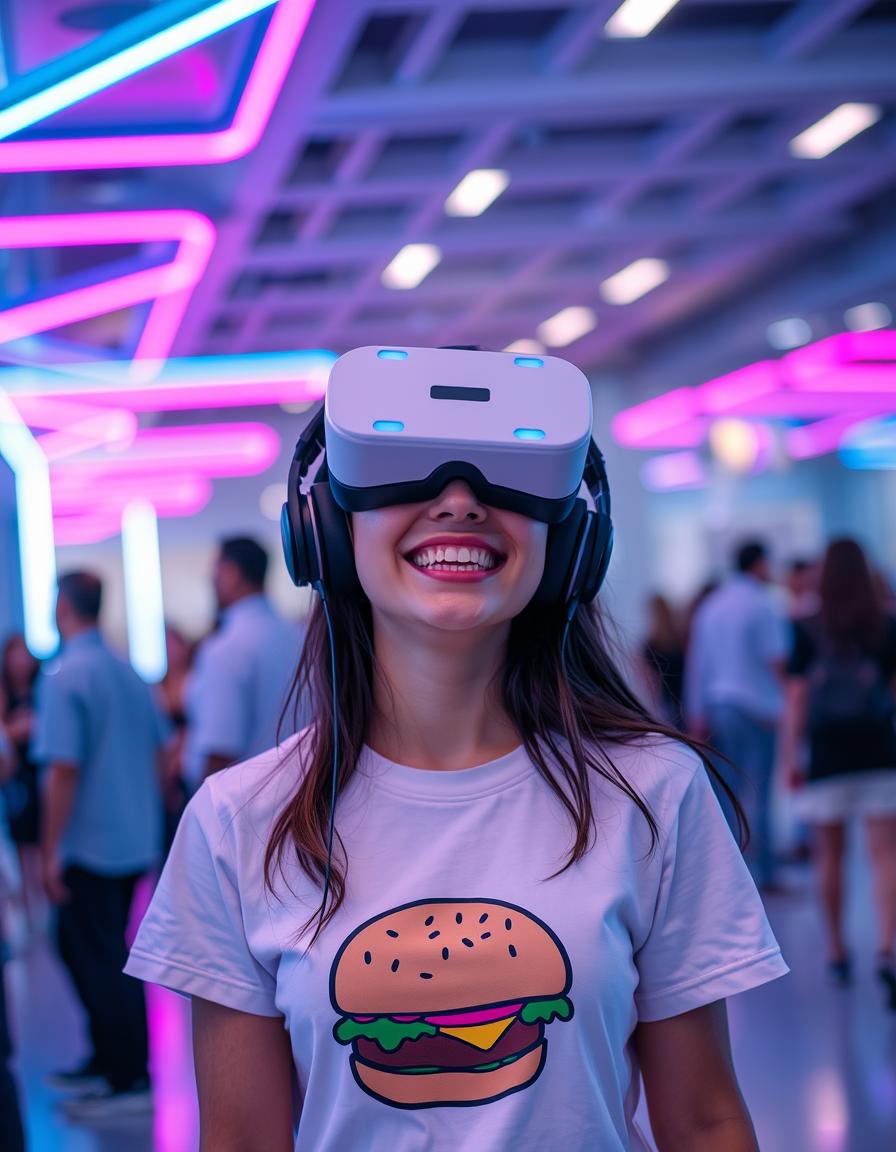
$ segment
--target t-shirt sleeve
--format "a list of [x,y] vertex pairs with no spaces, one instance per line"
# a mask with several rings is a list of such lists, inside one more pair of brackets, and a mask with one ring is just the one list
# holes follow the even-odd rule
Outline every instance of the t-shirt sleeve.
[[794,641],[787,668],[788,676],[801,677],[806,675],[815,657],[815,644],[807,628],[800,623],[796,623],[794,627]]
[[[243,913],[243,895],[239,887],[234,858],[233,837],[224,833],[207,784],[193,797],[182,818],[154,897],[137,933],[125,970],[129,975],[249,1013],[265,1016],[281,1016],[275,1005],[275,976],[255,958],[249,946]],[[261,901],[265,893],[259,892],[253,898]]]
[[35,731],[31,744],[31,755],[37,763],[47,764],[60,761],[82,765],[85,759],[86,723],[82,705],[71,679],[62,668],[52,673],[44,673],[38,682]]
[[640,979],[635,999],[640,1021],[651,1021],[671,1017],[775,979],[789,972],[770,928],[759,894],[726,822],[703,765],[699,762],[668,830],[652,924],[644,942],[635,955]]

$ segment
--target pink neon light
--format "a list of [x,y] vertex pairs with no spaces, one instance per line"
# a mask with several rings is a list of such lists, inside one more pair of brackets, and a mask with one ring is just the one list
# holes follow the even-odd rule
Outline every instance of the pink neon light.
[[679,388],[618,413],[612,423],[613,434],[620,444],[640,446],[655,433],[689,423],[700,414],[696,390],[692,388]]
[[172,427],[141,430],[130,448],[119,456],[108,452],[101,457],[71,459],[51,470],[52,483],[67,483],[69,477],[81,477],[93,483],[108,481],[115,483],[175,471],[179,465],[204,476],[239,476],[254,475],[264,471],[279,458],[281,443],[278,434],[267,425],[256,423],[235,423],[190,427]]
[[197,213],[180,209],[80,215],[38,216],[0,218],[0,248],[22,248],[178,240],[176,256],[168,263],[0,311],[0,343],[41,332],[149,300],[154,301],[134,358],[166,359],[195,285],[203,274],[215,242],[215,230],[210,220]]
[[846,365],[858,365],[863,362],[896,361],[896,330],[880,329],[867,332],[848,332],[840,333],[793,351],[786,356],[785,360],[790,367],[797,366],[803,379],[814,372],[822,373],[834,367]]
[[52,474],[52,501],[54,516],[102,516],[115,515],[120,520],[121,513],[128,503],[138,499],[148,500],[160,516],[190,516],[201,510],[212,497],[212,485],[208,477],[192,474],[146,476],[138,482],[117,480],[114,485],[105,485],[61,482]]
[[112,513],[86,516],[54,517],[54,539],[57,547],[85,545],[102,541],[120,533],[120,517]]
[[613,422],[613,432],[619,443],[640,448],[667,448],[698,447],[704,440],[710,416],[730,414],[743,417],[812,419],[821,422],[790,430],[784,439],[794,458],[803,459],[835,450],[844,427],[861,418],[892,413],[896,408],[896,331],[879,330],[865,333],[843,333],[792,352],[778,361],[761,361],[715,379],[699,387],[678,389],[620,412]]
[[708,414],[730,413],[739,410],[741,406],[768,396],[780,389],[780,373],[776,361],[760,361],[708,382],[697,389],[701,411]]
[[[110,389],[101,391],[65,392],[66,398],[71,397],[80,402],[88,401],[99,406],[111,405],[128,407],[133,412],[155,412],[185,410],[198,408],[250,407],[264,405],[311,402],[322,398],[326,390],[322,381],[310,379],[278,379],[198,381],[193,378],[167,378],[150,386],[138,386],[128,389]],[[16,402],[21,394],[15,393]]]
[[99,168],[150,167],[223,162],[239,158],[256,146],[265,128],[315,4],[315,0],[281,0],[275,10],[242,95],[232,123],[228,128],[214,132],[137,136],[121,136],[0,142],[0,171],[10,172]]
[[104,447],[120,451],[128,448],[133,442],[137,434],[137,419],[134,413],[115,409],[105,411],[100,410],[92,417],[72,423],[67,428],[51,431],[36,439],[47,460],[51,462],[93,448]]
[[795,460],[805,460],[822,456],[837,450],[844,435],[852,428],[867,419],[867,413],[861,414],[854,412],[839,415],[787,430],[785,434],[785,443],[788,454]]

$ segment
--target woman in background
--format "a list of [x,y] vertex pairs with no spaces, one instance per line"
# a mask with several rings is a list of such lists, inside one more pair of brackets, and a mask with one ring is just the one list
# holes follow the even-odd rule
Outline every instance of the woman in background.
[[5,642],[0,659],[0,724],[4,729],[11,752],[11,771],[3,789],[7,812],[10,837],[17,847],[23,880],[23,902],[29,930],[37,929],[42,904],[39,861],[40,805],[37,766],[30,756],[30,743],[34,721],[34,691],[40,665],[27,647],[22,634],[14,633]]
[[169,624],[165,628],[167,661],[167,672],[158,687],[158,702],[170,725],[170,737],[164,753],[163,794],[165,810],[165,853],[166,857],[187,800],[187,792],[183,776],[183,758],[187,732],[187,717],[185,699],[186,688],[193,662],[194,647],[178,629]]
[[672,607],[663,595],[655,593],[648,600],[649,628],[641,652],[645,675],[651,695],[651,700],[659,715],[667,722],[677,728],[682,727],[682,700],[684,665],[684,647],[682,633]]
[[[878,942],[877,973],[886,990],[889,1010],[896,1011],[896,731],[896,621],[884,611],[864,553],[857,542],[844,538],[831,542],[824,557],[820,583],[820,610],[816,618],[796,624],[793,654],[788,669],[788,700],[784,738],[784,757],[792,786],[804,785],[797,804],[803,817],[816,829],[816,869],[829,942],[829,970],[834,982],[844,986],[851,980],[851,961],[843,935],[843,863],[848,819],[860,816],[864,821],[876,893]],[[796,761],[803,735],[808,735],[808,766],[804,774]]]

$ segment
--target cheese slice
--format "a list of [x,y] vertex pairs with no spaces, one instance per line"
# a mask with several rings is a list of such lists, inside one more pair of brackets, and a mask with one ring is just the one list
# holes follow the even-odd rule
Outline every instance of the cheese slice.
[[450,1035],[483,1050],[491,1049],[513,1022],[515,1017],[511,1016],[490,1023],[473,1026],[455,1027],[448,1027],[440,1026],[440,1032]]

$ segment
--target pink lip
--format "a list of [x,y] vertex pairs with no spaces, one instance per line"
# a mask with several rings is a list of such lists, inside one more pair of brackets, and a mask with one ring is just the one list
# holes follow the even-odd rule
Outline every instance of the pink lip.
[[[506,561],[506,556],[487,541],[475,536],[446,535],[426,539],[404,555],[404,559],[415,572],[432,579],[450,582],[472,583],[479,582],[492,576],[501,569]],[[477,571],[434,571],[417,567],[411,558],[415,553],[423,548],[439,546],[465,547],[485,549],[495,557],[496,563],[492,569]]]

